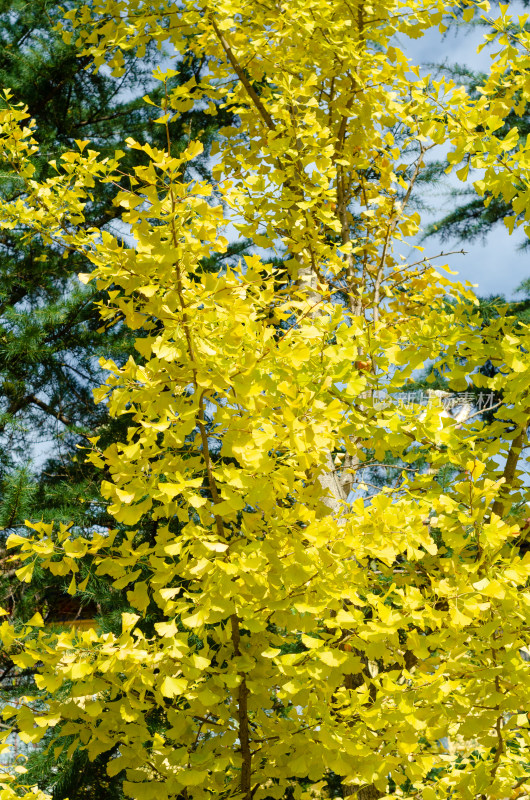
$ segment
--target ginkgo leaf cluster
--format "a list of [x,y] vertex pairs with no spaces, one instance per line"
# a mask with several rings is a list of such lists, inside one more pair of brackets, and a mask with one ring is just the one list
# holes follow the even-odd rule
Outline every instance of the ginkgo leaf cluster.
[[[529,499],[521,460],[530,410],[528,381],[530,330],[506,314],[484,324],[471,289],[451,281],[422,257],[403,266],[396,249],[417,232],[420,220],[407,206],[431,146],[454,141],[453,163],[467,153],[488,165],[484,179],[490,190],[509,173],[514,144],[483,137],[484,99],[474,104],[459,87],[416,75],[396,45],[396,35],[416,36],[454,10],[439,3],[376,2],[371,5],[307,1],[303,3],[179,4],[106,3],[66,15],[64,28],[92,58],[120,73],[123,48],[143,49],[152,39],[209,59],[207,75],[166,97],[159,124],[193,104],[223,99],[239,123],[221,131],[215,155],[217,184],[209,184],[192,170],[201,145],[175,153],[169,136],[165,151],[129,138],[110,160],[84,142],[62,158],[53,179],[34,181],[30,162],[37,149],[26,112],[13,104],[0,113],[0,152],[26,183],[20,198],[0,204],[0,225],[23,227],[52,246],[83,253],[95,267],[88,279],[109,291],[101,319],[136,330],[138,359],[103,363],[109,377],[95,399],[131,420],[126,439],[101,450],[95,437],[89,457],[106,472],[101,489],[118,529],[84,535],[72,527],[29,522],[27,536],[10,537],[19,580],[30,582],[34,563],[71,579],[70,593],[77,593],[81,561],[129,598],[121,632],[49,630],[36,618],[19,631],[8,618],[0,626],[2,642],[18,666],[35,668],[35,693],[22,707],[3,710],[26,741],[38,741],[54,726],[94,757],[110,751],[109,774],[126,769],[125,793],[132,798],[257,798],[324,795],[330,774],[359,797],[502,798],[521,787],[527,773],[529,725],[525,710],[530,678],[522,650],[528,645],[530,554],[524,552],[517,512]],[[429,361],[456,392],[487,389],[503,399],[490,423],[476,412],[463,424],[442,414],[442,407],[400,408],[391,398]],[[122,236],[81,225],[94,182],[123,183],[123,150],[134,147],[146,158],[115,194],[125,232]],[[348,494],[351,479],[371,451],[383,468],[387,455],[404,465],[399,481],[368,498]],[[232,230],[255,241],[255,252],[215,275],[202,270],[203,260],[225,250]],[[271,252],[282,258],[290,279],[278,292]],[[146,515],[158,523],[151,539],[138,539],[137,526]],[[492,71],[492,95],[508,62],[502,53]],[[491,378],[478,370],[493,357],[501,369]],[[455,478],[447,488],[434,476],[449,466]],[[158,615],[152,631],[142,625],[149,608]],[[505,102],[522,102],[518,83]],[[389,403],[375,402],[384,390]]]

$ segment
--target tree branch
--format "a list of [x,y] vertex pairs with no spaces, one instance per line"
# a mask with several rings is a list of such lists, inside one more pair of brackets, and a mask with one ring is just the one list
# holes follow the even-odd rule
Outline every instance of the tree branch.
[[[241,680],[238,689],[238,695],[237,699],[238,707],[238,731],[242,762],[240,784],[240,789],[243,796],[244,800],[251,800],[253,792],[251,792],[251,760],[252,756],[250,746],[250,737],[248,713],[248,696],[249,692],[246,682],[246,677],[244,672],[239,672]],[[231,628],[232,632],[231,637],[235,655],[237,657],[241,657],[239,621],[237,614],[231,614]]]
[[276,126],[271,116],[264,106],[255,90],[233,52],[227,41],[220,31],[212,14],[210,20],[215,33],[227,57],[237,76],[245,88],[248,94],[252,100],[260,116],[266,125],[271,130],[275,130]]
[[503,473],[504,483],[501,488],[497,497],[492,506],[492,513],[502,518],[508,503],[509,494],[513,486],[518,462],[526,437],[528,418],[530,410],[526,408],[525,413],[526,421],[513,441],[509,451],[505,466]]
[[34,395],[28,395],[26,399],[28,400],[28,404],[34,405],[44,411],[49,415],[54,417],[68,427],[73,424],[71,419],[65,415],[60,411],[56,411],[49,405]]

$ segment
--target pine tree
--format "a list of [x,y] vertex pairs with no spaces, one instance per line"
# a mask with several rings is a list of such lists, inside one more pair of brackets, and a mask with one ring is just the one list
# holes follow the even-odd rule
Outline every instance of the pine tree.
[[[90,390],[100,382],[99,355],[127,358],[131,348],[130,336],[118,327],[100,334],[94,303],[98,296],[91,290],[73,285],[72,275],[90,267],[79,257],[62,258],[62,253],[45,251],[39,239],[26,243],[23,230],[3,231],[0,247],[0,399],[2,407],[1,428],[7,453],[25,458],[33,439],[48,437],[57,443],[63,435],[66,452],[77,434],[88,433],[107,420],[104,407],[94,409]],[[4,2],[0,20],[0,83],[13,89],[13,100],[23,102],[38,123],[41,152],[36,163],[35,179],[44,180],[55,173],[54,162],[79,139],[89,138],[101,152],[111,155],[126,135],[141,134],[154,145],[162,143],[165,132],[153,122],[157,110],[140,101],[150,82],[150,52],[142,60],[126,58],[125,75],[120,79],[86,69],[87,63],[51,29],[60,12],[43,1],[28,4],[22,1]],[[208,145],[216,126],[211,118],[196,112],[181,114],[171,127],[177,150],[197,135]],[[110,200],[115,187],[99,186],[93,189],[89,223],[98,227],[112,228],[117,213]],[[20,184],[4,163],[0,187],[2,199],[14,198],[20,191]],[[192,59],[181,64],[180,82],[192,79],[202,66]],[[128,158],[128,169],[141,161],[134,152]],[[198,165],[199,172],[205,170],[206,156]],[[161,90],[153,94],[155,101]]]
[[[452,210],[428,225],[425,231],[425,239],[437,238],[443,243],[453,242],[463,243],[479,241],[484,242],[489,233],[497,226],[502,224],[505,218],[514,214],[511,204],[501,196],[495,195],[491,190],[487,190],[483,198],[478,196],[472,185],[449,187],[445,183],[447,195],[451,200]],[[480,95],[480,88],[488,78],[485,73],[473,70],[462,64],[444,64],[438,66],[436,71],[439,77],[445,77],[463,85],[470,96],[477,100]],[[499,125],[495,130],[495,135],[500,141],[511,131],[517,131],[518,141],[523,143],[530,133],[530,112],[513,107],[506,116],[499,120]],[[429,184],[436,183],[438,191],[444,184],[446,161],[437,161],[430,165]],[[529,239],[523,236],[519,246],[525,249],[529,247]],[[524,220],[524,209],[515,215],[518,221]],[[477,171],[475,178],[481,177]],[[473,177],[472,170],[469,177]]]
[[[28,240],[23,225],[0,233],[0,535],[0,605],[9,609],[12,619],[25,621],[38,610],[50,625],[60,617],[69,586],[64,577],[37,571],[32,587],[13,581],[14,565],[8,561],[4,540],[28,518],[74,520],[82,530],[113,525],[100,494],[100,477],[77,450],[96,434],[109,444],[122,435],[127,423],[110,419],[105,404],[93,405],[92,390],[101,383],[100,357],[111,357],[124,364],[132,350],[134,337],[125,325],[101,326],[97,304],[103,302],[107,293],[79,285],[75,273],[92,269],[90,263],[75,253],[63,259],[63,252],[45,247],[39,237]],[[0,84],[11,88],[13,101],[24,103],[37,123],[40,153],[33,163],[35,180],[44,181],[56,174],[55,163],[79,141],[89,139],[100,152],[110,157],[127,136],[137,136],[157,147],[165,144],[166,129],[155,122],[158,110],[140,99],[149,90],[154,103],[159,102],[165,90],[153,81],[151,72],[158,49],[150,46],[141,61],[125,54],[124,75],[119,79],[104,71],[96,72],[54,28],[63,13],[45,0],[3,0],[0,4]],[[88,768],[83,756],[55,759],[41,747],[29,762],[30,773],[58,799],[119,797],[121,778],[107,779],[104,763]],[[208,151],[218,126],[231,120],[230,113],[222,112],[217,120],[195,109],[180,114],[170,125],[176,153],[197,137],[205,144],[204,156],[194,163],[195,174],[207,175]],[[77,616],[97,615],[101,628],[114,629],[128,603],[124,593],[109,590],[107,582],[92,576],[83,596],[77,603]],[[116,221],[120,211],[111,203],[116,186],[101,183],[93,187],[90,208],[82,225],[110,230],[126,238],[127,230]],[[32,670],[19,670],[4,656],[0,676],[4,698],[22,695],[32,679]],[[6,202],[21,196],[22,186],[9,163],[0,164],[0,198]],[[204,66],[198,58],[183,58],[179,62],[180,74],[167,82],[170,90],[199,76]],[[130,150],[123,164],[127,173],[142,163],[142,154]],[[212,259],[203,269],[218,269],[219,260]],[[71,10],[81,4],[69,1],[63,7]]]

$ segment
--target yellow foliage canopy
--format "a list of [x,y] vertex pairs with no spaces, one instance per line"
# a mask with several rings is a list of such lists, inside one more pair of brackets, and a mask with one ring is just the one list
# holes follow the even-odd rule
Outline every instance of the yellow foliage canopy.
[[[133,414],[126,439],[100,452],[94,439],[91,458],[109,473],[101,491],[119,527],[105,536],[29,523],[28,537],[11,537],[23,580],[30,581],[34,562],[75,578],[82,557],[129,598],[120,635],[90,630],[52,633],[32,621],[20,632],[3,621],[0,636],[21,666],[36,666],[36,705],[7,710],[27,741],[37,741],[55,724],[94,757],[119,745],[108,772],[127,771],[126,794],[133,798],[281,798],[289,788],[296,800],[324,794],[331,776],[357,797],[503,798],[520,789],[528,773],[528,667],[521,650],[528,645],[530,556],[522,551],[520,521],[529,498],[520,463],[529,417],[530,330],[507,315],[485,323],[471,291],[443,277],[421,253],[416,264],[402,263],[396,248],[419,230],[419,216],[407,208],[428,149],[452,140],[451,165],[466,158],[486,172],[478,186],[513,201],[516,219],[528,207],[527,144],[495,136],[499,120],[525,109],[530,83],[526,32],[509,30],[506,14],[490,28],[502,45],[478,102],[453,85],[418,76],[396,45],[396,35],[416,37],[433,24],[443,25],[454,9],[439,2],[297,0],[293,2],[119,3],[106,1],[65,15],[64,36],[119,75],[123,48],[142,50],[152,39],[208,60],[205,74],[166,95],[159,121],[169,131],[166,151],[129,139],[122,146],[143,151],[146,162],[123,182],[122,152],[104,160],[84,142],[61,159],[56,176],[39,185],[32,177],[31,159],[38,150],[26,112],[14,105],[1,112],[1,155],[25,181],[25,194],[0,206],[0,225],[25,227],[55,247],[84,253],[95,269],[85,278],[110,291],[100,313],[107,324],[121,321],[137,332],[138,360],[103,363],[109,378],[95,396],[115,414]],[[424,364],[432,362],[455,392],[495,392],[500,404],[491,419],[475,411],[462,422],[443,413],[439,401],[418,410],[399,406],[395,396]],[[202,147],[196,141],[177,154],[170,138],[170,119],[199,102],[216,115],[219,101],[237,115],[238,124],[222,130],[215,148],[215,186],[200,179],[192,166]],[[115,200],[131,233],[122,239],[83,224],[94,180],[119,183]],[[204,259],[224,251],[233,228],[256,246],[241,263],[213,274],[204,270]],[[349,490],[369,460],[371,465],[400,464],[385,488],[364,499]],[[149,542],[136,535],[146,515],[158,525]],[[282,258],[287,275],[282,289],[270,253]],[[478,370],[490,358],[500,369],[489,379]],[[156,609],[154,632],[142,626],[148,609]],[[156,77],[170,87],[171,70],[161,67]],[[15,796],[8,775],[0,800]],[[466,3],[465,19],[487,4]]]

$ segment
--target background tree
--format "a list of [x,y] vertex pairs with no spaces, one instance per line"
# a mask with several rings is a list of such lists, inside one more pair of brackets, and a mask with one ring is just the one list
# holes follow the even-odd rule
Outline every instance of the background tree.
[[[32,587],[17,582],[5,552],[5,539],[28,518],[75,520],[80,529],[113,525],[100,492],[100,475],[81,455],[77,449],[96,433],[108,443],[125,435],[126,420],[110,420],[105,403],[95,407],[91,391],[101,383],[100,357],[113,357],[119,364],[126,361],[133,349],[134,337],[123,323],[102,330],[97,305],[107,294],[79,284],[75,273],[92,269],[82,253],[71,252],[66,259],[60,249],[47,247],[40,236],[29,239],[23,226],[3,230],[0,242],[0,490],[1,563],[0,604],[9,610],[13,619],[28,620],[38,610],[48,623],[97,616],[103,629],[113,629],[129,603],[124,593],[110,590],[107,582],[92,575],[83,595],[72,604],[64,577],[37,571]],[[164,88],[152,79],[152,70],[161,53],[150,45],[141,60],[125,55],[123,75],[117,79],[106,70],[96,73],[73,45],[66,44],[55,28],[63,12],[45,0],[30,2],[0,2],[0,82],[11,88],[13,101],[24,103],[35,122],[39,152],[32,161],[34,180],[45,181],[56,174],[56,166],[77,141],[89,140],[102,156],[111,157],[127,136],[136,136],[156,147],[165,144],[166,129],[153,121],[159,112],[140,98],[149,90],[155,103],[163,98]],[[42,751],[33,754],[31,774],[59,798],[115,797],[120,791],[121,777],[107,778],[103,760],[88,769],[85,753],[58,760]],[[221,111],[216,118],[192,107],[170,123],[174,152],[182,150],[192,138],[203,141],[205,154],[194,162],[194,175],[207,175],[208,151],[219,125],[230,121],[230,113]],[[127,226],[120,225],[119,210],[111,203],[117,186],[99,183],[93,187],[83,222],[69,220],[73,226],[95,227],[127,239]],[[32,669],[18,669],[4,652],[0,675],[4,700],[21,697],[32,680]],[[5,203],[24,197],[24,185],[10,163],[1,162],[0,197]],[[179,75],[167,80],[170,91],[196,78],[204,67],[202,60],[184,55],[179,61]],[[123,163],[125,176],[145,157],[130,149]],[[204,269],[218,269],[218,260],[204,263]],[[227,260],[245,245],[238,245],[226,254]],[[69,2],[63,8],[76,9],[81,4]],[[114,176],[119,186],[123,176]]]
[[[108,422],[104,406],[94,408],[91,390],[100,383],[99,357],[103,355],[126,359],[131,350],[131,338],[123,327],[116,326],[100,335],[95,302],[99,298],[93,291],[79,286],[71,279],[80,270],[89,269],[84,258],[74,255],[65,260],[60,253],[44,249],[38,238],[25,242],[23,230],[4,231],[1,247],[1,331],[0,335],[3,460],[3,472],[18,459],[26,460],[36,439],[42,445],[35,451],[41,465],[44,451],[56,459],[41,471],[36,501],[41,513],[53,505],[54,512],[69,518],[83,494],[93,495],[87,471],[69,458],[81,435],[87,435]],[[0,72],[2,84],[11,88],[14,99],[27,105],[29,113],[38,123],[39,157],[34,162],[36,180],[44,180],[55,173],[55,165],[76,140],[90,139],[102,154],[111,155],[127,135],[141,135],[156,146],[163,140],[165,130],[153,122],[157,110],[141,101],[141,95],[152,85],[153,47],[140,60],[126,57],[123,75],[119,80],[103,72],[95,73],[73,47],[64,43],[53,27],[61,13],[44,2],[30,3],[5,3],[0,21]],[[175,149],[183,148],[191,137],[200,137],[208,147],[218,122],[192,109],[171,122]],[[98,185],[93,190],[87,224],[110,230],[116,223],[116,210],[111,203],[114,186]],[[4,200],[21,195],[21,185],[8,165],[4,164],[1,188]],[[184,59],[180,65],[182,83],[193,78],[202,65],[192,59]],[[199,174],[205,170],[206,156],[196,164]],[[138,154],[130,153],[128,169],[137,162]],[[22,512],[12,509],[18,523]],[[160,94],[160,88],[153,93],[155,102]]]

